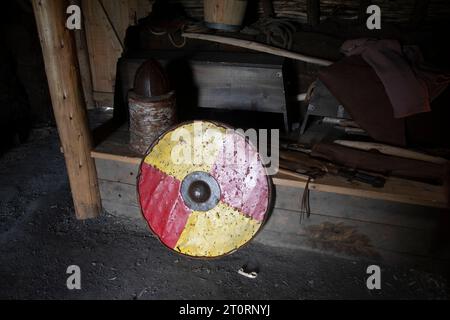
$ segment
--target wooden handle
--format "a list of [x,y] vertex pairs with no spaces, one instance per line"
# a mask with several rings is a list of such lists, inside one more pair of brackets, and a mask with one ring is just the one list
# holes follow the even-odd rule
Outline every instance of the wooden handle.
[[339,145],[348,147],[359,150],[370,151],[375,150],[383,154],[393,156],[410,159],[423,161],[438,164],[444,164],[448,162],[448,160],[443,158],[437,157],[432,156],[418,152],[402,148],[395,147],[378,143],[365,142],[342,140],[337,140],[333,142]]

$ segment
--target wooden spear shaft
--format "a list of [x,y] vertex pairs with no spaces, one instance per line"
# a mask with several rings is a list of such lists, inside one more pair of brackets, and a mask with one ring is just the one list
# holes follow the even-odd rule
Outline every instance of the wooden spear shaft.
[[323,59],[309,56],[294,52],[282,49],[252,41],[226,37],[207,34],[193,33],[183,33],[183,37],[208,41],[240,47],[257,51],[271,54],[288,58],[305,62],[319,65],[324,66],[328,66],[334,63],[328,60]]

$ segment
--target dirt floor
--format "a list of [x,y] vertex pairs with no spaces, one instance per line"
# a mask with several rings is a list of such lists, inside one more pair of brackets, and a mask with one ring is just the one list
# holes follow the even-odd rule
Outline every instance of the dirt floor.
[[[178,256],[164,248],[147,230],[143,230],[128,221],[106,214],[97,220],[81,222],[75,220],[63,158],[60,152],[58,139],[54,129],[41,129],[34,132],[32,141],[9,152],[0,158],[0,299],[359,299],[397,298],[402,299],[448,299],[450,295],[445,277],[407,268],[387,267],[382,268],[382,289],[378,291],[369,291],[366,286],[366,269],[369,262],[304,251],[294,251],[253,244],[230,256],[214,261],[193,260]],[[66,268],[71,265],[77,265],[81,268],[82,291],[69,291],[66,286]],[[237,270],[248,263],[259,268],[259,276],[254,281],[238,275]]]

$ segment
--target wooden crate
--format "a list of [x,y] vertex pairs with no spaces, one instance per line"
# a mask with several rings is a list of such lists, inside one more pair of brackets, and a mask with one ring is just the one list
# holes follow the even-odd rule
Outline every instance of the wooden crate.
[[[133,88],[136,71],[148,58],[153,58],[159,61],[168,71],[169,79],[177,93],[178,107],[182,110],[187,110],[193,106],[203,108],[229,110],[239,110],[279,114],[284,123],[284,130],[288,132],[289,128],[284,75],[284,58],[263,54],[243,54],[220,52],[196,53],[187,59],[182,52],[169,52],[162,52],[142,53],[146,58],[135,58],[136,54],[126,56],[120,59],[118,66],[123,100],[121,103],[126,107],[128,91]],[[183,96],[186,86],[197,92],[193,95],[190,91],[188,96]]]

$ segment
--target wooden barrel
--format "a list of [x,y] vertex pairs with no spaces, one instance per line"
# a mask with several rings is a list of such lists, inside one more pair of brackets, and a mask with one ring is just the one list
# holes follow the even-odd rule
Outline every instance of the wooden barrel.
[[210,28],[223,30],[230,31],[236,31],[240,29],[242,25],[244,18],[247,6],[247,0],[204,0],[204,12],[206,25]]

